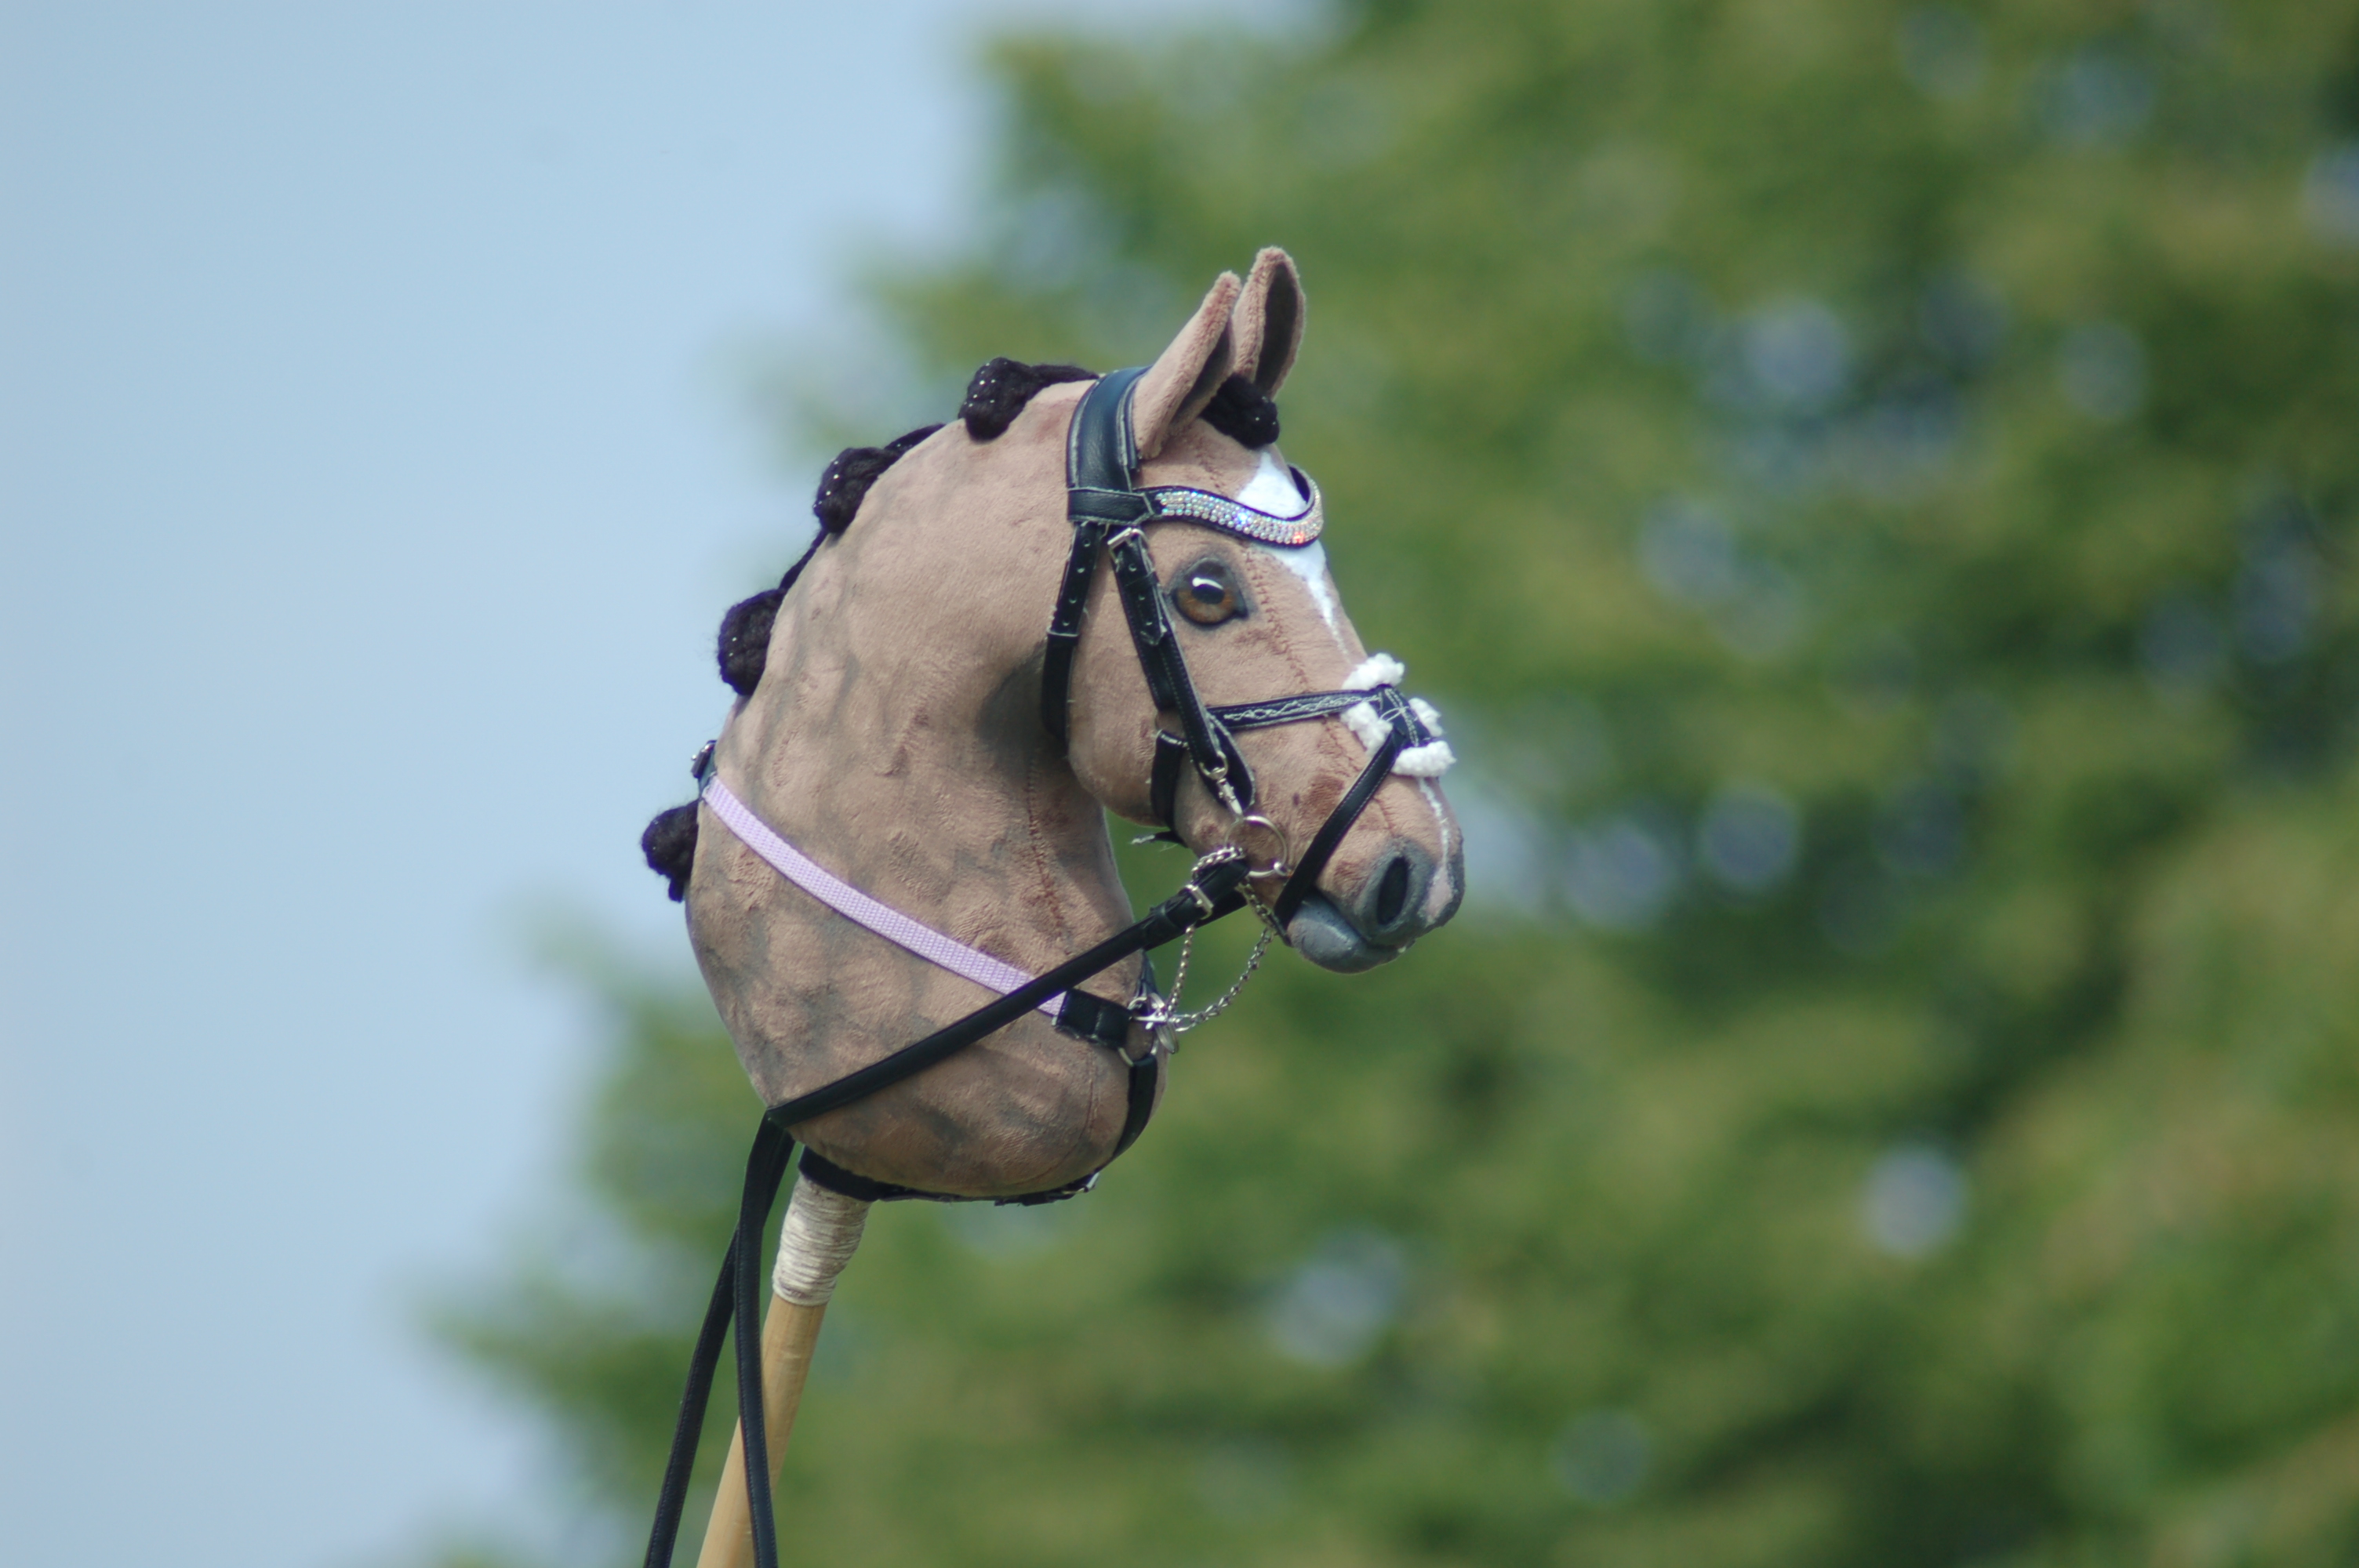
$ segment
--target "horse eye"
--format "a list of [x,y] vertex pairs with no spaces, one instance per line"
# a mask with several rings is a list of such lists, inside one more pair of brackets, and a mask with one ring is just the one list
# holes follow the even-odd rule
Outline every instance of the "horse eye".
[[1173,583],[1171,596],[1181,614],[1197,624],[1214,627],[1242,613],[1243,600],[1225,566],[1216,559],[1207,560],[1183,572]]

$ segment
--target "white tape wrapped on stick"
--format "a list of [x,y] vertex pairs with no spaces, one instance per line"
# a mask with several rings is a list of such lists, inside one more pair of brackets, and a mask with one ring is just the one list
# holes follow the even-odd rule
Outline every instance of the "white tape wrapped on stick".
[[871,1203],[841,1195],[807,1179],[797,1180],[782,1226],[773,1277],[774,1292],[781,1299],[795,1305],[818,1306],[831,1300],[838,1278],[858,1247]]

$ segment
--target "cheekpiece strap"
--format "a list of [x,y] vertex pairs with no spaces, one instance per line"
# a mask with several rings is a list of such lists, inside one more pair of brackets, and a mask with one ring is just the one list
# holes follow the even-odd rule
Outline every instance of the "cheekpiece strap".
[[1106,373],[1086,390],[1069,424],[1067,462],[1068,515],[1075,532],[1047,635],[1042,671],[1042,719],[1060,749],[1068,742],[1071,676],[1090,586],[1104,541],[1116,527],[1146,521],[1147,512],[1132,485],[1136,446],[1130,421],[1130,391],[1145,367],[1133,367]]
[[1253,775],[1227,730],[1198,694],[1173,634],[1141,526],[1165,514],[1156,492],[1135,488],[1139,459],[1131,416],[1135,388],[1145,370],[1136,367],[1107,373],[1089,387],[1075,408],[1068,431],[1068,512],[1074,536],[1044,646],[1042,678],[1043,723],[1060,745],[1067,743],[1071,675],[1090,587],[1101,551],[1108,557],[1142,670],[1158,712],[1177,714],[1187,753],[1210,791],[1229,796],[1240,812],[1250,808],[1254,795]]

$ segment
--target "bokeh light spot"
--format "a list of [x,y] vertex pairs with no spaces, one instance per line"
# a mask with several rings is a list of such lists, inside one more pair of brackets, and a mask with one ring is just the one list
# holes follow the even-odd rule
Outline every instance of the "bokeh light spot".
[[1726,786],[1714,796],[1701,822],[1697,835],[1697,857],[1710,875],[1732,891],[1749,895],[1762,894],[1784,881],[1794,869],[1800,849],[1799,814],[1784,795],[1762,784],[1740,783]]
[[1593,1507],[1609,1507],[1629,1498],[1644,1483],[1652,1466],[1653,1443],[1647,1428],[1637,1417],[1625,1411],[1600,1408],[1575,1417],[1558,1440],[1552,1456],[1552,1467],[1559,1482],[1576,1500]]
[[2135,415],[2143,406],[2147,391],[2147,358],[2141,341],[2128,328],[2113,321],[2090,321],[2067,330],[2058,349],[2057,383],[2069,403],[2089,416],[2106,422],[2120,422]]
[[1939,1249],[1953,1237],[1964,1217],[1968,1197],[1967,1178],[1953,1158],[1930,1143],[1909,1142],[1896,1146],[1877,1160],[1863,1185],[1858,1220],[1865,1238],[1879,1250],[1896,1258],[1917,1259]]
[[2341,248],[2359,248],[2359,140],[2342,142],[2319,153],[2310,165],[2302,187],[2303,213],[2311,233],[2323,243]]
[[1269,1340],[1283,1356],[1307,1365],[1333,1368],[1357,1361],[1374,1346],[1398,1314],[1407,1281],[1406,1260],[1399,1244],[1377,1230],[1363,1227],[1332,1233],[1288,1274],[1270,1304],[1266,1325]]

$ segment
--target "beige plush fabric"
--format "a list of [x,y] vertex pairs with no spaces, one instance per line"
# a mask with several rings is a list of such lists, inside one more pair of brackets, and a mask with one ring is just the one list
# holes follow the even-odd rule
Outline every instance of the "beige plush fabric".
[[1270,246],[1258,253],[1232,317],[1234,343],[1234,373],[1249,377],[1266,394],[1275,395],[1282,385],[1298,354],[1305,322],[1302,292],[1292,260],[1284,250]]
[[[1099,804],[1143,819],[1157,719],[1107,571],[1094,580],[1073,683],[1070,757],[1058,755],[1038,716],[1042,635],[1070,543],[1063,489],[1065,433],[1082,384],[1048,388],[1000,438],[978,443],[952,422],[883,474],[847,532],[821,546],[779,611],[760,687],[730,713],[716,754],[723,778],[758,815],[810,857],[875,896],[972,946],[1037,974],[1119,929],[1132,918]],[[780,878],[707,810],[702,813],[687,909],[697,957],[757,1091],[772,1105],[809,1091],[926,1034],[989,1000],[987,993],[845,921]],[[872,1179],[950,1194],[1006,1196],[1076,1179],[1108,1158],[1125,1117],[1125,1068],[1111,1052],[1064,1036],[1036,1013],[911,1079],[794,1130],[830,1160]],[[1193,675],[1215,705],[1333,687],[1365,654],[1321,568],[1209,528],[1167,522],[1150,529],[1151,550],[1164,580],[1206,557],[1221,557],[1245,589],[1252,612],[1214,629],[1173,618]],[[1158,400],[1139,419],[1158,450],[1142,480],[1237,493],[1266,461],[1188,413],[1230,363],[1236,279],[1226,275],[1153,370]],[[1343,725],[1323,721],[1250,733],[1241,741],[1261,783],[1264,809],[1300,849],[1356,774],[1366,752]],[[1432,784],[1396,776],[1384,786],[1321,881],[1342,904],[1363,889],[1390,847],[1409,839],[1438,867],[1429,913],[1446,918],[1461,885],[1455,826]],[[1200,847],[1219,841],[1224,818],[1191,777],[1181,794],[1181,832]],[[1086,988],[1117,1002],[1129,998],[1138,971],[1134,958]]]
[[1234,273],[1222,273],[1188,323],[1141,378],[1133,396],[1133,424],[1142,460],[1157,457],[1169,434],[1195,420],[1231,373],[1234,355],[1231,319],[1242,286]]

